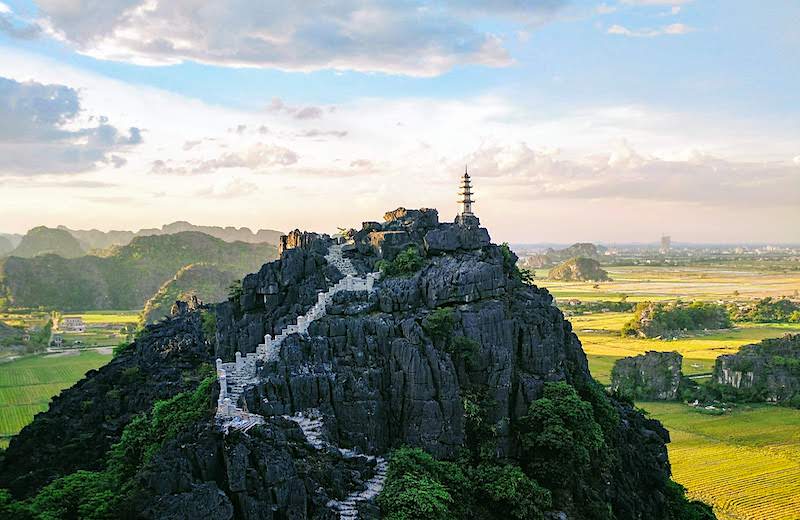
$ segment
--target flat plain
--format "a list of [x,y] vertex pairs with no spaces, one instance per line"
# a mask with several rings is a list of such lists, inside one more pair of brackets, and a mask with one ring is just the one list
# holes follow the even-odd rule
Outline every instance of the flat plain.
[[[704,414],[682,403],[648,402],[639,404],[670,430],[671,442],[668,446],[674,479],[686,487],[690,496],[712,504],[719,520],[800,520],[800,410],[764,405],[742,405],[723,415]],[[733,268],[716,266],[682,267],[652,267],[646,266],[607,268],[614,281],[601,283],[552,281],[546,279],[546,271],[537,271],[537,284],[550,290],[563,310],[570,312],[569,299],[620,301],[623,297],[632,302],[677,300],[692,301],[740,301],[767,297],[796,296],[800,286],[800,271],[769,268],[755,262]],[[592,375],[604,384],[610,384],[610,373],[616,359],[652,350],[680,352],[684,356],[683,371],[686,375],[710,373],[719,355],[737,352],[742,345],[790,333],[800,333],[800,324],[756,323],[736,323],[733,329],[697,333],[671,341],[622,337],[619,330],[633,316],[632,312],[602,312],[568,317],[586,352]]]
[[5,447],[9,439],[32,420],[35,414],[46,410],[51,399],[62,390],[71,386],[85,375],[88,370],[99,368],[111,359],[111,354],[92,350],[77,351],[67,353],[32,356],[0,364],[0,446]]
[[719,520],[797,520],[800,516],[800,410],[764,405],[740,406],[725,415],[707,415],[681,403],[647,402],[637,404],[663,423],[670,430],[671,442],[668,447],[674,479],[687,487],[690,497],[712,503]]

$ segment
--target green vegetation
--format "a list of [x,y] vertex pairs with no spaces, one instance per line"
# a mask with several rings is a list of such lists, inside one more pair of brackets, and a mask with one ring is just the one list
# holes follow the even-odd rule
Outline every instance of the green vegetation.
[[9,438],[14,435],[32,420],[35,414],[46,410],[52,397],[82,378],[87,371],[98,368],[110,360],[112,356],[94,351],[77,351],[68,354],[27,357],[0,365],[0,442],[7,444]]
[[568,281],[609,281],[608,272],[601,268],[599,262],[595,259],[583,257],[573,257],[561,263],[552,269],[548,274],[548,278],[555,280]]
[[532,284],[535,277],[534,272],[530,269],[524,268],[520,268],[517,262],[518,258],[513,252],[508,244],[504,242],[499,246],[503,259],[503,267],[505,272],[515,279],[522,281],[523,283]]
[[39,226],[31,229],[23,237],[20,243],[9,255],[24,258],[30,258],[43,255],[57,255],[64,258],[76,258],[84,255],[85,253],[80,244],[73,236],[66,231],[59,229],[48,228],[43,226]]
[[701,302],[693,302],[689,304],[676,303],[660,303],[642,302],[637,305],[633,317],[622,329],[621,334],[625,336],[639,336],[648,338],[663,337],[674,337],[683,332],[710,329],[724,329],[732,326],[725,307],[717,304]]
[[6,492],[0,494],[0,511],[4,509],[14,512],[16,518],[49,519],[109,520],[121,517],[126,509],[126,503],[137,490],[136,474],[146,466],[156,452],[169,440],[175,437],[179,432],[211,414],[211,391],[216,376],[209,376],[201,382],[197,389],[178,394],[168,400],[156,401],[150,413],[135,416],[124,430],[119,442],[112,447],[108,454],[106,468],[101,471],[80,471],[57,479],[40,490],[37,495],[23,502],[14,503]]
[[228,289],[235,279],[236,275],[209,265],[191,264],[181,268],[173,278],[163,284],[152,298],[146,302],[142,315],[142,322],[147,323],[153,323],[168,315],[176,300],[187,301],[195,295],[202,302],[215,303],[225,300],[228,295]]
[[206,341],[211,342],[216,341],[217,321],[216,314],[212,311],[206,310],[201,311],[202,328]]
[[410,246],[397,254],[393,260],[389,261],[385,260],[381,260],[376,263],[376,267],[384,275],[390,277],[404,277],[411,276],[422,268],[424,264],[424,259],[420,254],[416,246]]
[[551,489],[569,486],[569,480],[581,475],[591,473],[593,464],[599,466],[605,472],[609,464],[607,447],[603,435],[603,431],[595,420],[592,405],[581,399],[573,387],[563,382],[545,384],[543,397],[535,401],[531,404],[527,415],[520,421],[519,432],[522,449],[522,457],[526,462],[526,472]]
[[551,500],[550,492],[542,488],[527,476],[519,467],[498,463],[481,463],[474,465],[462,460],[458,462],[438,461],[418,448],[399,448],[391,456],[387,482],[378,500],[384,516],[388,520],[406,520],[437,519],[446,520],[479,518],[489,520],[513,519],[524,520],[535,520],[543,518],[543,512],[550,506]]
[[639,404],[648,410],[651,416],[662,421],[670,431],[671,442],[668,446],[674,479],[687,488],[689,497],[711,503],[720,520],[754,520],[766,518],[777,520],[793,520],[800,517],[800,454],[800,411],[766,405],[737,406],[731,411],[718,415],[701,414],[694,408],[678,403],[648,402]]
[[422,328],[431,339],[435,347],[449,353],[455,362],[463,360],[468,368],[475,362],[478,352],[480,346],[478,342],[463,335],[455,336],[453,331],[455,324],[455,320],[452,309],[448,308],[437,308],[428,315],[424,320],[422,324]]
[[206,264],[237,277],[256,270],[265,262],[276,257],[276,247],[266,244],[229,243],[198,232],[185,232],[172,235],[151,236],[135,238],[129,245],[112,248],[105,257],[90,256],[68,259],[52,255],[29,258],[10,257],[0,261],[0,294],[5,296],[7,306],[34,308],[41,306],[66,311],[84,309],[141,309],[147,299],[157,292],[161,286],[186,265],[201,263]]
[[754,303],[740,304],[729,304],[728,309],[732,320],[739,322],[776,323],[780,322],[787,323],[800,323],[800,303],[791,300],[787,298],[777,298],[767,297],[761,299]]

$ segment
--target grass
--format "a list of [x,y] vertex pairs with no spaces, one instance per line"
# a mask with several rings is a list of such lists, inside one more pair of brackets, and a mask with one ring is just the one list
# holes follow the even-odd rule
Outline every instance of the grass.
[[792,295],[800,286],[800,271],[765,270],[711,266],[667,267],[629,266],[623,267],[605,267],[613,281],[596,284],[592,282],[563,282],[546,279],[546,270],[536,270],[537,284],[548,288],[557,299],[606,300],[618,300],[624,295],[631,301],[656,301],[677,299],[711,301],[722,299],[745,299],[775,296]]
[[683,404],[658,402],[638,403],[669,429],[672,441],[669,446],[669,454],[675,480],[687,487],[690,497],[712,504],[720,519],[739,520],[773,519],[778,520],[796,520],[800,517],[800,410],[765,405],[742,406],[727,414],[719,416],[704,415]]
[[615,313],[609,312],[570,317],[574,330],[580,339],[589,360],[590,369],[594,377],[604,384],[610,384],[610,370],[615,359],[641,354],[649,350],[662,351],[678,351],[684,356],[683,365],[684,374],[689,375],[712,372],[715,358],[723,354],[735,353],[744,345],[757,342],[767,338],[779,337],[789,332],[800,333],[800,324],[780,324],[738,323],[734,329],[695,334],[689,337],[668,341],[657,339],[648,339],[620,336],[621,326],[631,318],[632,313]]
[[66,355],[49,355],[29,357],[6,363],[0,364],[0,446],[6,446],[9,438],[15,434],[33,419],[35,414],[46,410],[52,397],[82,378],[87,371],[100,367],[111,359],[110,355],[92,351],[77,351]]

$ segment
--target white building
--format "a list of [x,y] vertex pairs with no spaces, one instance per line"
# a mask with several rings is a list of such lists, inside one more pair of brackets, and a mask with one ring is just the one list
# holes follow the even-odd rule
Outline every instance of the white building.
[[85,332],[86,327],[81,317],[77,316],[67,316],[69,317],[64,317],[59,320],[58,329],[62,331],[73,332]]

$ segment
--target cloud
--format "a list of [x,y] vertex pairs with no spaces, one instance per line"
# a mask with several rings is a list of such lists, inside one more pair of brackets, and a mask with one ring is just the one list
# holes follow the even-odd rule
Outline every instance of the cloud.
[[40,174],[76,173],[92,170],[99,164],[108,163],[120,168],[124,163],[124,158],[111,153],[126,150],[142,142],[141,130],[132,126],[126,133],[111,125],[105,117],[82,119],[81,103],[77,91],[64,85],[22,82],[0,77],[0,175],[9,174],[35,175]]
[[232,178],[220,178],[211,186],[196,191],[195,195],[199,197],[207,197],[227,199],[233,198],[237,198],[251,194],[260,191],[258,185],[240,178],[236,177]]
[[502,0],[490,3],[455,0],[432,6],[417,2],[384,2],[377,0],[343,0],[334,2],[285,2],[274,0],[222,1],[201,5],[191,0],[152,1],[148,0],[109,0],[99,3],[93,0],[38,0],[42,23],[48,34],[69,44],[80,52],[97,58],[151,65],[171,64],[190,61],[226,66],[266,67],[294,71],[308,71],[328,69],[424,76],[439,75],[462,63],[497,67],[509,65],[512,61],[500,38],[482,28],[474,19],[478,17],[501,19],[518,27],[540,25],[551,19],[564,4],[564,0]]
[[665,35],[682,35],[693,31],[694,29],[682,23],[677,23],[654,29],[650,28],[638,29],[633,30],[617,24],[613,25],[608,28],[607,33],[610,34],[632,37],[653,37]]
[[342,138],[347,136],[349,132],[342,130],[326,130],[313,129],[304,131],[297,135],[304,137],[308,137],[312,138],[321,137],[333,137]]
[[41,27],[37,24],[31,21],[16,15],[8,5],[0,2],[0,33],[5,33],[13,38],[24,39],[32,39],[38,37],[41,33]]
[[620,0],[624,4],[638,6],[658,6],[665,5],[676,6],[690,3],[693,0]]
[[615,6],[609,5],[605,3],[601,3],[603,4],[598,5],[595,10],[598,14],[610,14],[615,12],[619,9]]
[[323,108],[316,106],[312,106],[298,107],[286,105],[281,98],[272,98],[271,104],[266,109],[271,112],[287,114],[299,120],[318,119],[322,117],[324,113]]
[[281,146],[261,143],[257,143],[242,151],[226,153],[212,159],[194,159],[178,165],[174,165],[173,161],[158,159],[151,164],[151,173],[170,175],[191,175],[212,173],[221,169],[242,168],[262,173],[267,168],[289,166],[298,162],[299,158],[298,154],[292,150]]
[[722,159],[697,151],[691,151],[681,160],[668,160],[658,157],[639,153],[623,140],[607,153],[584,157],[578,160],[561,158],[558,150],[535,150],[526,143],[498,144],[483,146],[450,165],[449,169],[455,172],[460,164],[468,163],[470,171],[480,178],[492,180],[494,184],[512,192],[512,198],[619,199],[636,199],[666,202],[686,202],[704,204],[727,205],[746,204],[750,207],[779,206],[793,206],[800,197],[800,185],[796,168],[789,162],[739,162]]

